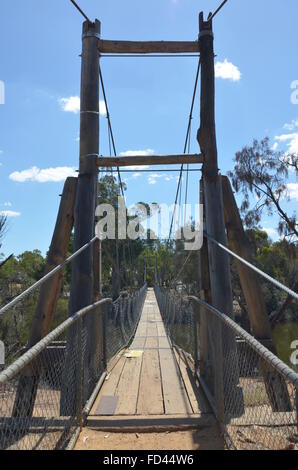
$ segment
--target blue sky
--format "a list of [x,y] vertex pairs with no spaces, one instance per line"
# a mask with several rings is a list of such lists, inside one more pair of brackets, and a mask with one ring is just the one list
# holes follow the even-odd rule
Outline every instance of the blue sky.
[[[5,104],[0,106],[0,212],[9,214],[9,228],[1,252],[18,254],[25,250],[40,249],[44,254],[50,243],[65,175],[73,172],[78,166],[78,144],[79,114],[77,110],[80,83],[81,17],[68,0],[1,0],[1,21],[0,79],[5,85]],[[282,149],[298,150],[298,107],[291,102],[291,84],[298,79],[297,47],[298,35],[296,24],[298,11],[297,0],[282,1],[230,0],[214,22],[216,60],[217,64],[216,95],[216,114],[219,164],[223,173],[233,168],[233,154],[254,139],[269,136]],[[196,58],[102,58],[102,67],[118,153],[130,151],[153,151],[157,153],[180,153],[183,148],[197,62]],[[80,4],[91,19],[98,18],[102,23],[102,37],[108,39],[194,40],[198,34],[198,14],[201,8],[207,14],[218,6],[220,0],[152,0],[148,2],[140,0],[80,0]],[[168,203],[173,202],[176,189],[176,174],[172,179],[144,174],[140,176],[125,174],[128,186],[127,197],[128,205],[138,201]],[[199,122],[199,99],[194,112],[191,152],[200,151],[195,137]],[[189,202],[198,202],[198,173],[190,175]],[[103,114],[101,121],[101,154],[108,153],[106,119]],[[297,180],[290,178],[292,202],[286,204],[291,211],[297,206],[298,194]],[[263,225],[274,236],[275,219],[264,218]]]

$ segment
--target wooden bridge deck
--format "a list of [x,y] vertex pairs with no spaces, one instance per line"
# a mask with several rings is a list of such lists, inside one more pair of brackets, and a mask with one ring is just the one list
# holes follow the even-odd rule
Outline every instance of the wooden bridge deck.
[[[208,433],[213,436],[208,440],[214,444],[209,448],[221,448],[222,440],[219,436],[215,419],[210,410],[204,397],[186,364],[172,347],[166,333],[153,289],[148,289],[144,306],[134,339],[129,349],[121,353],[108,375],[91,410],[87,420],[87,425],[78,442],[76,448],[84,449],[83,436],[89,436],[87,428],[103,432],[131,433],[136,432],[162,432],[204,429],[208,428]],[[96,445],[97,449],[104,448],[105,443],[101,440],[101,446]]]

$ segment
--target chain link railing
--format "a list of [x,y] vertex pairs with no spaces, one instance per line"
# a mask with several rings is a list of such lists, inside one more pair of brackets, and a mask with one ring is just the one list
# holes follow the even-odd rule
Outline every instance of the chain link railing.
[[194,297],[190,297],[191,305],[186,298],[180,299],[176,294],[156,286],[155,291],[160,309],[172,342],[192,355],[195,371],[221,426],[229,446],[234,449],[257,450],[265,450],[298,449],[298,417],[297,413],[298,391],[298,375],[230,318],[208,304]]
[[128,346],[133,337],[136,330],[145,300],[147,287],[145,284],[141,289],[133,294],[124,293],[114,302],[108,306],[105,318],[106,338],[106,358],[107,362],[113,357],[122,349]]
[[[105,373],[107,363],[131,341],[138,323],[146,295],[146,285],[133,296],[122,296],[114,302],[109,299],[104,299],[83,309],[65,321],[38,343],[27,351],[0,374],[0,449],[64,449],[68,444],[75,431],[82,426],[86,407],[89,407],[90,397]],[[93,341],[88,335],[91,330]]]

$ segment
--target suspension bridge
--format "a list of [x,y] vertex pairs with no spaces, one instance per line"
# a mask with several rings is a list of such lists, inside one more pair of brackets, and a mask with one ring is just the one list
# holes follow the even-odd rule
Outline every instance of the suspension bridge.
[[[296,293],[253,266],[250,251],[229,180],[219,173],[218,166],[214,111],[215,101],[213,20],[226,1],[206,20],[199,14],[199,40],[184,42],[164,41],[144,42],[102,40],[100,32],[100,21],[93,22],[79,9],[84,16],[82,43],[80,162],[78,178],[68,178],[65,183],[54,233],[48,255],[45,276],[0,309],[0,321],[34,291],[39,293],[27,346],[16,359],[0,373],[0,449],[83,449],[142,448],[205,449],[297,449],[297,425],[298,375],[277,357],[269,322],[258,280],[259,274],[297,300]],[[95,211],[98,198],[98,172],[116,169],[122,194],[121,170],[128,166],[180,165],[176,201],[181,193],[182,174],[201,164],[200,201],[204,207],[204,242],[200,253],[198,271],[192,275],[199,278],[197,296],[188,296],[174,288],[177,280],[162,284],[156,265],[154,286],[147,286],[146,270],[143,285],[131,292],[122,292],[116,299],[102,298],[102,241],[95,233]],[[106,55],[144,55],[198,55],[198,64],[184,150],[182,155],[117,156],[99,57]],[[236,258],[239,277],[247,305],[253,336],[248,333],[234,321],[230,269],[230,255]],[[69,318],[51,331],[65,267],[70,264],[72,269]],[[99,154],[99,94],[100,86],[106,105],[110,140],[114,155],[105,158]],[[198,133],[200,153],[188,154],[191,123],[199,77],[201,81],[200,113],[201,123]],[[74,229],[74,254],[66,258],[73,225]],[[173,228],[173,218],[168,242]]]

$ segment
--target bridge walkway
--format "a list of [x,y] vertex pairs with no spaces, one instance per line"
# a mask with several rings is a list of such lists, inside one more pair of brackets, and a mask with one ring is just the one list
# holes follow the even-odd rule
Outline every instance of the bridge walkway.
[[[169,432],[174,439],[173,448],[192,448],[223,448],[223,441],[219,434],[215,419],[202,393],[193,377],[188,361],[183,359],[171,345],[161,316],[153,289],[148,289],[143,309],[134,339],[128,350],[121,352],[112,364],[107,377],[95,401],[87,420],[87,426],[83,430],[76,445],[76,449],[112,449],[121,449],[121,441],[124,449],[144,448],[151,443],[156,448],[169,448]],[[140,438],[146,433],[145,444]],[[155,432],[157,437],[153,443],[151,440]],[[148,433],[152,434],[148,441]],[[181,435],[177,440],[177,433]],[[163,436],[165,441],[163,446]]]

